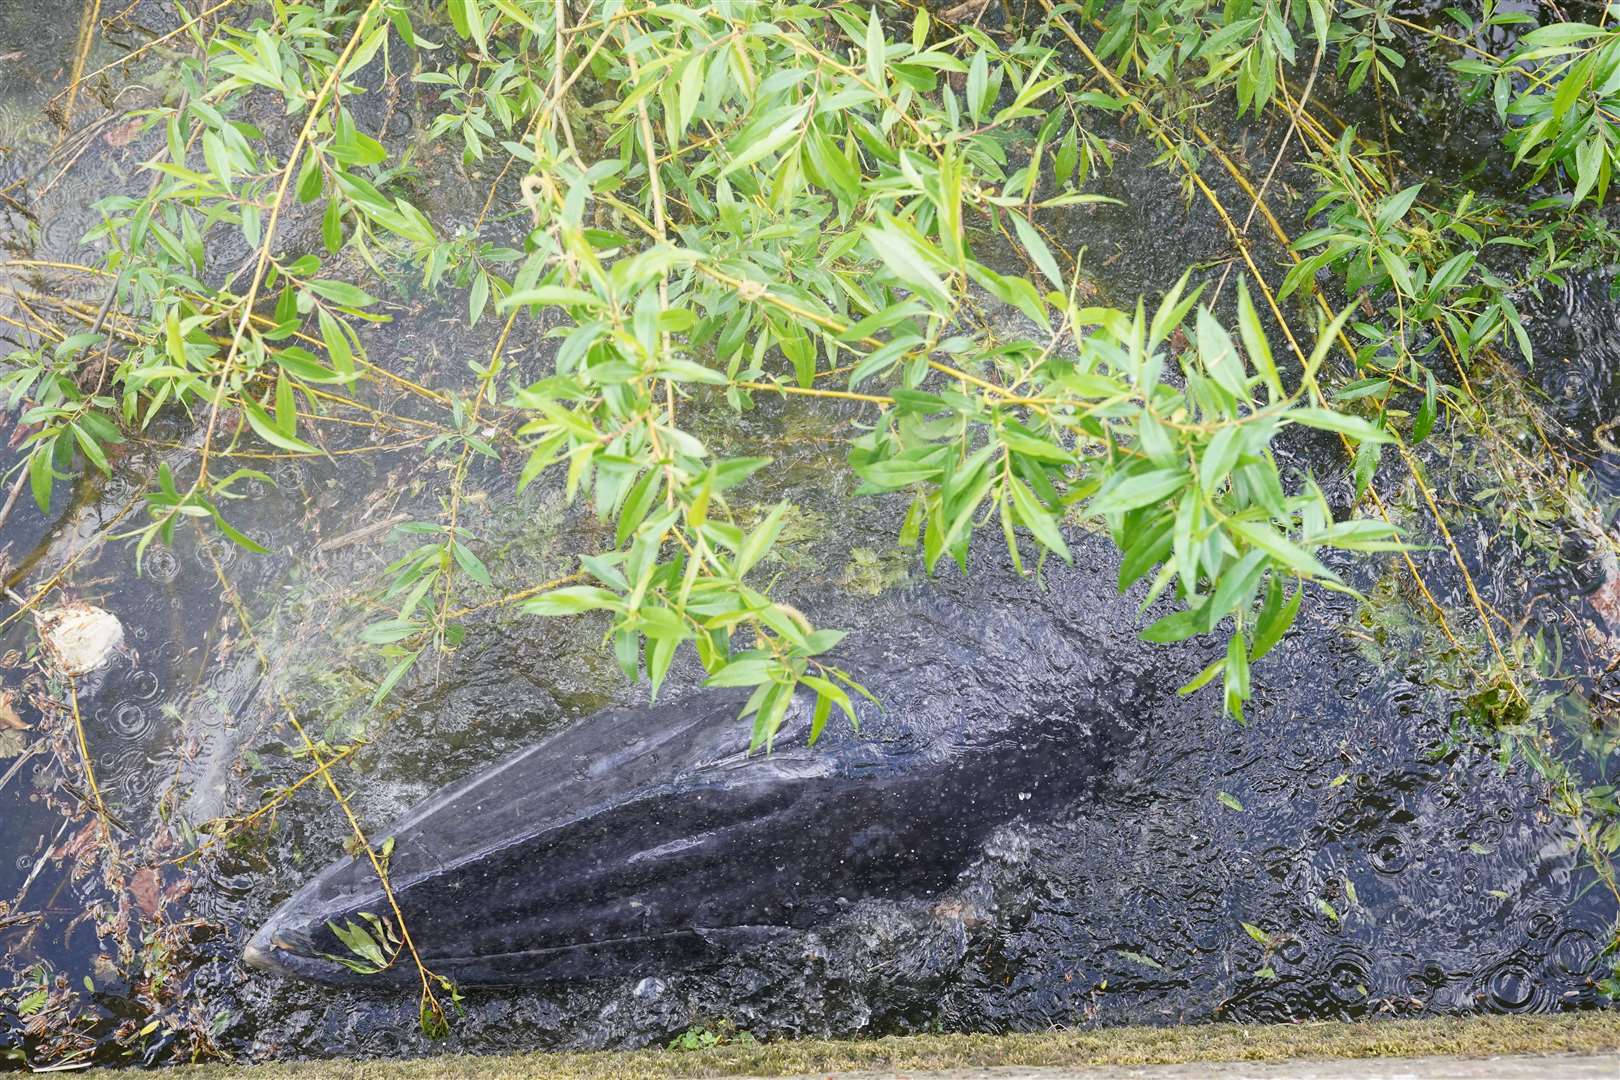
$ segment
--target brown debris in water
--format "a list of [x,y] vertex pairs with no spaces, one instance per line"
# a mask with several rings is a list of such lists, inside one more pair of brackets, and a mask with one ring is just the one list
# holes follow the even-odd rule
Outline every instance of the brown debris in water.
[[31,729],[31,725],[23,721],[17,713],[13,705],[13,694],[6,690],[0,690],[0,730],[25,731]]

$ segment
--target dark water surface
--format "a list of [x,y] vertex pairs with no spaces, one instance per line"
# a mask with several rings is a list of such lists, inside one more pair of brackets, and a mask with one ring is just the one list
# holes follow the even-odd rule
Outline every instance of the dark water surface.
[[[1076,566],[1020,578],[988,541],[977,548],[971,575],[928,578],[893,542],[903,506],[851,499],[833,424],[858,414],[766,401],[739,422],[715,410],[705,435],[718,453],[768,452],[778,461],[745,495],[797,504],[776,567],[781,595],[865,647],[913,659],[908,677],[972,717],[1039,698],[1097,711],[1130,735],[1082,763],[1097,785],[1073,803],[1040,800],[992,835],[940,901],[851,903],[818,926],[735,955],[714,967],[616,983],[470,994],[448,1040],[430,1045],[416,1030],[416,999],[387,989],[335,991],[245,969],[240,946],[275,905],[344,848],[347,829],[329,793],[311,782],[233,846],[207,843],[205,822],[247,814],[310,770],[284,717],[290,707],[315,737],[368,742],[335,772],[372,835],[421,797],[605,706],[638,701],[588,621],[539,621],[495,605],[468,615],[466,643],[443,659],[429,657],[376,716],[366,705],[386,666],[355,643],[376,608],[383,567],[412,546],[378,523],[438,518],[449,472],[420,449],[446,412],[404,391],[370,386],[359,395],[399,419],[390,429],[323,425],[333,457],[258,461],[273,477],[235,522],[274,552],[257,557],[184,529],[136,570],[132,546],[109,539],[164,460],[185,479],[192,425],[175,416],[127,449],[110,480],[63,484],[49,517],[23,496],[1,533],[11,587],[29,597],[61,573],[61,592],[111,609],[127,626],[128,653],[75,687],[94,770],[119,827],[105,835],[78,795],[84,785],[66,689],[35,674],[27,619],[0,627],[0,678],[30,730],[0,735],[0,1050],[25,1050],[28,1061],[171,1061],[214,1052],[250,1058],[657,1044],[690,1025],[726,1019],[758,1035],[1031,1030],[1060,1025],[1595,1009],[1617,902],[1594,879],[1538,773],[1471,723],[1398,558],[1349,560],[1337,568],[1374,601],[1313,594],[1292,634],[1257,668],[1247,726],[1223,719],[1215,690],[1181,698],[1173,691],[1218,654],[1216,641],[1158,648],[1137,640],[1139,596],[1115,596],[1116,555],[1101,536],[1075,535]],[[77,12],[0,3],[0,181],[30,214],[0,204],[0,282],[100,300],[95,281],[3,264],[13,258],[100,263],[80,242],[98,197],[132,185],[151,137],[125,138],[123,104],[95,93],[68,135],[41,113],[72,54]],[[1507,621],[1558,632],[1572,694],[1613,724],[1614,676],[1600,674],[1620,632],[1588,598],[1611,578],[1589,529],[1563,522],[1558,560],[1479,511],[1486,480],[1464,467],[1470,447],[1436,438],[1425,449],[1471,572]],[[1611,531],[1620,475],[1620,323],[1605,273],[1593,272],[1525,307],[1539,352],[1534,372],[1561,446],[1583,463]],[[1205,206],[1185,204],[1142,137],[1101,187],[1126,202],[1060,223],[1102,289],[1116,299],[1165,288],[1192,260],[1225,258],[1225,235]],[[499,439],[499,462],[474,461],[462,515],[498,587],[459,586],[458,603],[472,608],[574,568],[571,555],[612,540],[544,483],[512,497],[523,454]],[[468,328],[458,299],[393,304],[394,322],[367,332],[373,359],[433,385],[467,391],[465,359],[489,354],[497,327]],[[422,208],[438,223],[465,221],[490,177],[463,179],[446,160],[426,165]],[[1447,610],[1468,611],[1461,577],[1443,549],[1414,556]],[[509,349],[519,371],[539,371],[545,352],[532,326]],[[1291,448],[1292,464],[1336,476],[1342,467],[1310,445]],[[1594,778],[1606,767],[1560,735],[1547,744]],[[1412,497],[1396,463],[1378,477],[1398,508]],[[679,662],[664,696],[695,692],[695,664]],[[153,3],[131,17],[161,33],[173,17]],[[249,611],[248,628],[219,588],[220,566]]]

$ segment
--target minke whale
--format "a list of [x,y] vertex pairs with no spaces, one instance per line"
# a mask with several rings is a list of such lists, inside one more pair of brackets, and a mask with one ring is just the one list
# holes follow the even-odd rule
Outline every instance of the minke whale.
[[[1037,631],[1014,610],[990,616],[961,610],[941,614],[951,634],[912,626],[891,636],[889,649],[836,658],[882,702],[862,706],[859,730],[830,720],[820,741],[807,746],[812,699],[796,699],[771,752],[748,752],[748,725],[737,718],[744,694],[701,690],[672,703],[599,712],[428,798],[376,837],[393,837],[389,879],[424,965],[464,986],[521,985],[666,973],[716,961],[739,948],[813,926],[860,900],[928,900],[948,893],[994,830],[1022,815],[1047,815],[1092,790],[1107,758],[1130,734],[1122,720],[1130,676],[1088,673],[1098,655],[1048,625]],[[379,973],[361,974],[331,958],[350,955],[331,927],[390,910],[370,863],[363,857],[334,861],[277,908],[244,950],[248,963],[273,972],[342,985],[416,979],[408,955]]]

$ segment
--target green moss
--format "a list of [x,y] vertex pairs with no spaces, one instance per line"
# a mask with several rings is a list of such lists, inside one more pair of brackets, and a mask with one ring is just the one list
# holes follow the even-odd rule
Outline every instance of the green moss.
[[[765,565],[797,573],[822,573],[825,568],[823,554],[817,547],[833,531],[831,521],[826,514],[791,502],[776,542],[764,560]],[[754,528],[770,512],[770,505],[744,506],[739,513],[739,524],[746,528]]]
[[1483,1017],[1353,1023],[1278,1025],[1211,1024],[1161,1028],[1133,1027],[996,1036],[980,1035],[917,1036],[857,1041],[794,1040],[752,1045],[727,1045],[690,1053],[664,1050],[439,1058],[423,1060],[196,1067],[172,1073],[176,1080],[300,1080],[340,1076],[358,1080],[428,1080],[475,1075],[484,1080],[523,1077],[550,1080],[675,1080],[701,1077],[798,1075],[848,1070],[917,1070],[1014,1066],[1119,1066],[1207,1061],[1274,1061],[1298,1058],[1413,1057],[1431,1055],[1486,1056],[1514,1053],[1593,1053],[1620,1050],[1620,1011],[1537,1017]]
[[868,547],[857,547],[850,551],[850,561],[845,570],[841,583],[849,591],[865,595],[874,596],[908,580],[912,554],[897,547],[880,553]]

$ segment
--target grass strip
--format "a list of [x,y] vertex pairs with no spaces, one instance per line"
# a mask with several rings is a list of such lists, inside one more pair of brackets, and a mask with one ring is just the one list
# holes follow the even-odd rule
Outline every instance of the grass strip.
[[1620,1050],[1620,1010],[1538,1016],[1501,1016],[1291,1024],[1216,1023],[1170,1027],[1126,1027],[1000,1035],[926,1035],[863,1040],[793,1040],[683,1052],[657,1049],[625,1052],[534,1053],[488,1056],[448,1056],[414,1060],[328,1061],[186,1067],[167,1074],[175,1080],[309,1080],[318,1076],[356,1080],[422,1080],[474,1076],[482,1080],[537,1077],[546,1080],[680,1080],[707,1077],[771,1077],[863,1070],[915,1071],[1010,1066],[1121,1066],[1228,1061],[1280,1061],[1299,1058],[1353,1058],[1444,1055],[1483,1057],[1506,1054],[1598,1053]]

